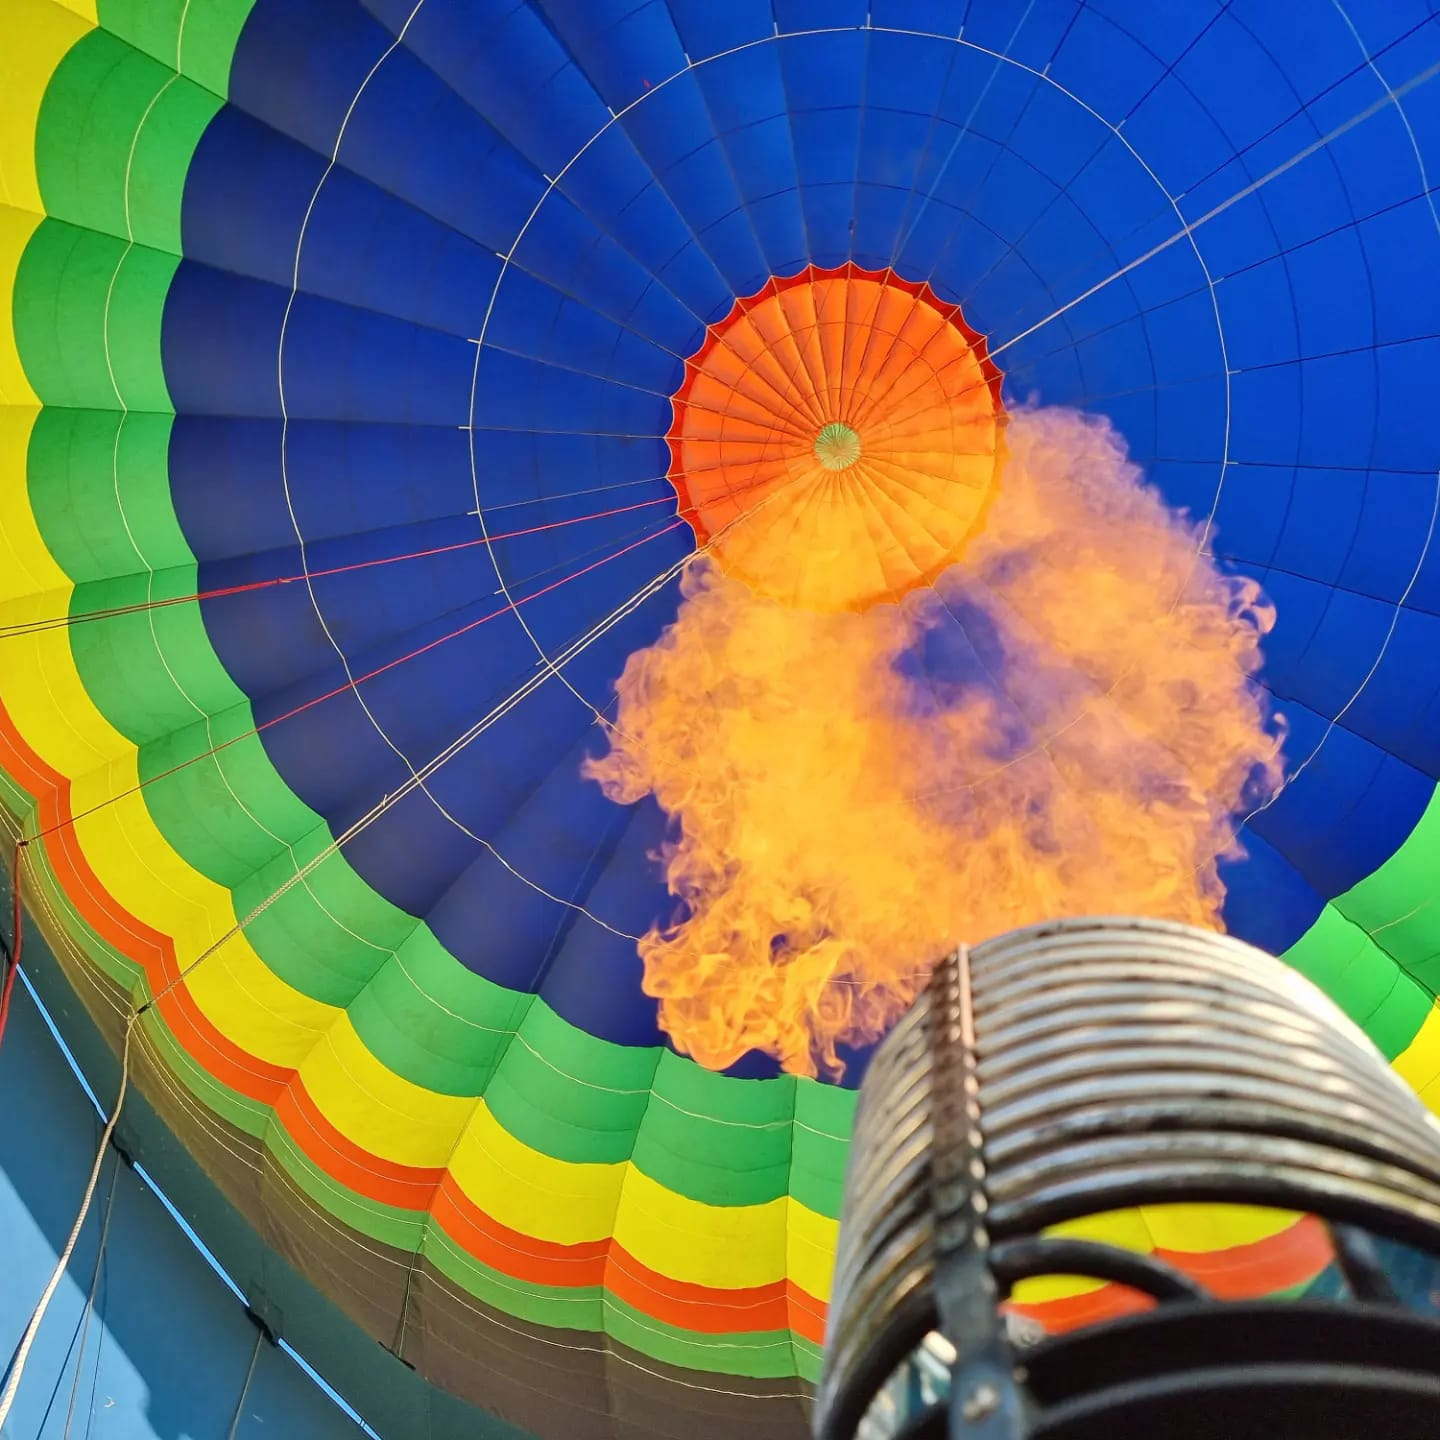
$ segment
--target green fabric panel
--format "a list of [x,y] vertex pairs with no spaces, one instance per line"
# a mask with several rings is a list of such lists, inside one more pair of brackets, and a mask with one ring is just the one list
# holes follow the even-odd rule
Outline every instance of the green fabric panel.
[[847,1145],[853,1126],[859,1092],[802,1078],[797,1083],[795,1116],[797,1121],[824,1136],[832,1136]]
[[856,1092],[803,1080],[799,1084],[792,1142],[792,1158],[789,1189],[795,1199],[817,1213],[838,1219],[842,1200],[844,1172],[854,1117]]
[[[398,952],[382,959],[379,970],[348,1007],[351,1022],[371,1053],[383,1057],[390,1068],[441,1094],[476,1097],[490,1089],[493,1074],[512,1037],[509,1027],[465,1021],[458,1027],[453,1016],[413,982]],[[516,996],[515,1019],[524,1009]]]
[[686,1195],[723,1205],[752,1205],[788,1193],[795,1078],[787,1076],[775,1080],[738,1082],[705,1070],[686,1059],[665,1050],[656,1069],[653,1100],[635,1144],[634,1159],[641,1170]]
[[[507,1049],[485,1094],[492,1111],[511,1134],[527,1138],[546,1153],[577,1162],[614,1163],[627,1159],[636,1147],[636,1131],[646,1121],[649,1090],[644,1073],[630,1077],[639,1083],[627,1087],[574,1075],[557,1067],[564,1055],[563,1045],[556,1055],[546,1044],[546,1031],[556,1028],[543,1013],[533,1023],[531,1017],[544,1007],[534,1006]],[[647,1056],[653,1069],[654,1053]]]
[[653,1083],[659,1052],[651,1047],[622,1047],[596,1038],[564,1021],[542,1001],[536,999],[524,1018],[523,1037],[526,1044],[542,1053],[559,1071],[583,1084],[608,1087],[618,1092],[648,1091]]
[[48,86],[37,125],[36,164],[47,214],[178,256],[181,250],[181,204],[185,177],[198,140],[221,106],[218,98],[102,29],[90,32],[65,56]]
[[1369,948],[1368,938],[1363,931],[1347,921],[1332,905],[1326,905],[1307,932],[1286,951],[1283,958],[1333,997],[1341,978]]
[[195,572],[190,571],[170,570],[159,576],[134,574],[91,588],[109,607],[141,606],[132,613],[71,627],[70,637],[77,668],[91,696],[105,696],[104,713],[111,723],[137,745],[176,731],[233,702],[233,687],[215,659],[195,604],[143,608],[152,600],[166,598],[167,590],[183,595],[194,594]]
[[36,805],[34,799],[25,788],[4,769],[0,767],[0,803],[10,815],[20,822],[24,833],[33,833],[34,827],[33,820],[36,810]]
[[258,1139],[265,1136],[271,1113],[268,1107],[242,1095],[215,1077],[185,1049],[158,1010],[147,1011],[142,1021],[146,1035],[160,1053],[168,1070],[197,1102],[239,1130]]
[[253,940],[276,972],[303,992],[330,1004],[348,1005],[393,952],[427,949],[416,940],[419,922],[377,894],[355,872],[341,852],[325,853],[334,840],[322,819],[307,810],[311,822],[305,831],[288,839],[295,855],[277,854],[263,868],[244,877],[234,887],[237,910],[244,914],[268,898],[301,865],[316,861],[303,886],[294,887],[278,900],[256,921]]
[[441,1093],[473,1095],[483,1093],[514,1033],[541,1004],[532,997],[504,989],[462,967],[445,951],[427,928],[411,920],[411,933],[384,963],[351,1008],[352,1022],[373,1053],[399,1073]]
[[49,406],[38,413],[31,432],[27,460],[28,493],[32,511],[51,554],[77,586],[70,608],[71,615],[90,613],[115,602],[105,590],[114,580],[147,568],[184,573],[162,593],[192,593],[181,587],[194,583],[194,560],[175,517],[168,486],[168,450],[173,416],[141,412],[124,416],[115,409],[68,409]]
[[[46,405],[32,440],[29,484],[42,533],[77,588],[72,615],[192,594],[198,577],[168,494],[169,398],[160,357],[160,323],[176,261],[153,246],[177,251],[184,171],[216,104],[166,71],[183,6],[115,0],[101,18],[125,39],[94,33],[68,56],[47,96],[38,143],[47,202],[66,218],[45,220],[27,250],[16,290],[17,329],[27,370]],[[789,1119],[798,1105],[794,1081],[745,1082],[717,1076],[665,1051],[611,1046],[566,1024],[543,1004],[474,976],[447,954],[426,927],[374,894],[341,856],[332,855],[251,922],[248,939],[279,975],[307,995],[351,1008],[356,1027],[377,1057],[406,1078],[446,1094],[485,1094],[503,1124],[525,1143],[564,1160],[614,1162],[629,1156],[656,1181],[707,1204],[759,1204],[785,1194],[792,1176],[831,1213],[838,1195],[844,1145],[807,1135],[792,1154]],[[139,745],[146,802],[166,839],[197,870],[233,890],[237,915],[246,915],[331,843],[322,821],[281,782],[253,729],[249,703],[218,664],[196,605],[184,603],[74,626],[70,634],[84,683],[108,719]],[[248,4],[195,2],[184,20],[184,68],[219,94]],[[229,33],[223,60],[206,61],[204,44]],[[126,165],[134,246],[126,243]],[[658,1066],[662,1080],[655,1101],[647,1093]]]
[[564,1287],[543,1285],[516,1279],[481,1263],[456,1244],[442,1229],[432,1225],[427,1230],[422,1253],[445,1275],[479,1300],[515,1317],[533,1323],[600,1333],[604,1328],[604,1292],[601,1286]]
[[617,1341],[669,1364],[712,1373],[744,1375],[753,1378],[785,1378],[795,1374],[795,1359],[790,1331],[731,1332],[709,1333],[678,1329],[661,1323],[614,1296],[605,1297],[605,1331]]
[[[277,850],[267,862],[232,887],[237,915],[248,916],[260,905],[267,906],[248,927],[251,941],[276,973],[307,995],[336,1006],[349,1006],[416,922],[374,894],[336,850],[329,829],[317,817],[309,830]],[[312,864],[303,883],[294,883],[297,874]],[[291,887],[278,897],[277,892],[288,883]]]
[[416,1253],[425,1230],[425,1220],[416,1212],[388,1205],[360,1195],[339,1183],[317,1167],[282,1126],[270,1122],[263,1133],[266,1150],[316,1206],[353,1231],[406,1254]]
[[1408,974],[1399,972],[1392,989],[1378,1004],[1366,1022],[1365,1028],[1388,1061],[1394,1061],[1409,1045],[1419,1032],[1434,1003],[1432,992]]
[[794,1372],[797,1377],[813,1385],[818,1385],[821,1378],[823,1367],[823,1347],[817,1346],[807,1340],[802,1336],[794,1335],[792,1342],[794,1357]]
[[663,1052],[656,1076],[655,1086],[677,1109],[699,1113],[721,1124],[788,1126],[795,1112],[798,1081],[795,1076],[786,1075],[764,1080],[738,1081],[705,1068],[668,1050]]
[[1433,994],[1440,979],[1440,855],[1440,789],[1438,789],[1405,843],[1379,869],[1333,901],[1335,908],[1370,934],[1379,945]]
[[164,836],[201,873],[228,889],[269,859],[282,838],[303,833],[319,821],[283,784],[261,749],[248,703],[241,702],[200,717],[191,715],[183,727],[148,741],[140,751],[139,765],[147,806]]
[[221,98],[228,96],[228,83],[237,41],[255,0],[98,0],[99,25]]
[[29,381],[45,405],[87,409],[172,411],[163,371],[160,343],[164,301],[178,263],[177,258],[47,217],[36,229],[18,267],[13,299],[16,340]]
[[487,1304],[532,1323],[606,1334],[635,1350],[667,1363],[702,1371],[781,1379],[795,1373],[791,1331],[729,1332],[706,1334],[674,1327],[641,1312],[597,1286],[571,1288],[540,1285],[500,1274],[463,1251],[438,1226],[428,1230],[424,1254],[449,1279]]
[[[22,885],[26,905],[31,911],[51,914],[78,950],[119,987],[141,999],[148,998],[148,990],[141,966],[122,954],[96,933],[75,907],[67,891],[61,885],[42,844],[31,844],[28,848]],[[35,891],[37,884],[44,894],[38,898]]]
[[1332,905],[1327,905],[1310,929],[1283,957],[1327,993],[1354,1021],[1362,1026],[1385,1056],[1393,1060],[1413,1039],[1429,1010],[1429,999],[1370,937]]

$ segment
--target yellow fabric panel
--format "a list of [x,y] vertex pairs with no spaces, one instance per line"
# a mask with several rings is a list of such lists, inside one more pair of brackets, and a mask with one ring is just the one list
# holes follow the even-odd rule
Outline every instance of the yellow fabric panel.
[[277,1066],[297,1068],[320,1036],[328,1031],[342,1012],[336,1007],[311,998],[279,979],[248,944],[240,943],[238,937],[212,954],[187,977],[187,987],[204,1015],[257,1058]]
[[[396,1076],[368,1052],[343,1010],[306,997],[272,973],[241,934],[204,960],[185,982],[201,1011],[216,1028],[258,1059],[299,1070],[314,1101],[337,1130],[381,1157],[416,1167],[451,1164],[457,1180],[480,1208],[519,1231],[567,1244],[616,1234],[641,1263],[686,1281],[728,1287],[768,1284],[789,1275],[810,1294],[828,1295],[837,1225],[788,1198],[750,1207],[710,1207],[674,1194],[627,1164],[583,1165],[551,1159],[509,1136],[483,1103],[472,1098],[437,1095]],[[0,679],[15,725],[46,763],[71,779],[74,811],[94,810],[76,823],[76,838],[102,886],[144,925],[173,938],[178,962],[186,966],[229,932],[236,920],[230,893],[192,868],[166,844],[139,792],[136,749],[94,706],[80,679],[64,627],[0,641]],[[19,261],[42,216],[34,163],[35,118],[54,67],[95,21],[93,0],[8,0],[0,76],[0,288],[11,295]],[[64,615],[73,589],[37,530],[26,492],[27,448],[39,402],[23,371],[9,318],[0,322],[0,600],[6,625]]]
[[[6,625],[17,625],[65,612],[71,588],[41,542],[28,501],[27,484],[27,449],[38,407],[33,403],[0,406],[0,610],[4,613]],[[1,642],[0,667],[12,664],[12,642]],[[0,343],[0,367],[4,364],[3,347]]]
[[576,1164],[541,1155],[508,1134],[483,1102],[478,1103],[451,1160],[451,1173],[476,1205],[505,1226],[556,1243],[573,1245],[611,1236],[645,1266],[688,1283],[732,1289],[763,1285],[789,1277],[810,1294],[828,1297],[837,1223],[784,1196],[762,1205],[715,1207],[675,1194],[627,1162]]
[[1237,1205],[1193,1204],[1173,1204],[1143,1208],[1144,1219],[1157,1247],[1176,1252],[1204,1253],[1253,1244],[1285,1231],[1302,1217],[1296,1212]]
[[64,54],[95,25],[94,0],[72,0],[63,6],[48,0],[5,0],[4,43],[0,47],[0,203],[39,214],[43,208],[35,168],[34,149],[38,113],[49,81]]
[[[129,749],[133,768],[134,748],[98,713],[79,679],[65,626],[25,635],[0,637],[0,682],[4,685],[5,704],[16,727],[43,760],[64,775],[73,776],[105,766]],[[28,569],[36,571],[48,560],[37,532],[19,527],[9,533],[9,540]],[[61,597],[51,594],[12,607],[23,618],[44,618],[55,614],[49,603]],[[70,590],[66,586],[59,614],[68,606]],[[13,499],[6,495],[7,513]]]
[[[1095,1240],[1143,1253],[1158,1249],[1184,1253],[1204,1253],[1252,1244],[1284,1231],[1299,1218],[1294,1212],[1235,1205],[1172,1204],[1111,1212],[1051,1227],[1045,1233]],[[1086,1294],[1101,1288],[1104,1282],[1073,1276],[1038,1276],[1018,1284],[1013,1297],[1020,1303],[1034,1304]]]
[[1083,1278],[1060,1275],[1031,1277],[1020,1281],[1014,1286],[1011,1298],[1018,1304],[1032,1305],[1076,1297],[1102,1288],[1103,1282]]
[[476,1103],[474,1097],[441,1095],[420,1087],[389,1070],[368,1051],[346,1012],[341,1011],[300,1068],[300,1076],[313,1100],[336,1129],[377,1156],[408,1166],[444,1167]]
[[1440,1004],[1432,1007],[1421,1027],[1405,1050],[1393,1063],[1393,1068],[1420,1096],[1430,1110],[1440,1113],[1440,1039]]
[[[0,291],[6,299],[4,323],[0,323],[0,406],[13,407],[32,416],[38,401],[21,364],[10,314],[16,276],[21,258],[41,218],[35,213],[0,203]],[[9,576],[2,576],[0,581],[6,588],[0,594],[23,594]],[[18,424],[21,416],[6,415],[5,425]],[[22,479],[26,472],[23,465],[14,475]],[[25,492],[23,484],[18,487],[23,498]],[[7,455],[10,442],[6,440]]]
[[746,1287],[772,1283],[786,1275],[786,1196],[757,1206],[715,1207],[679,1199],[631,1166],[614,1222],[615,1239],[649,1266],[692,1282],[717,1287]]
[[811,1210],[792,1198],[787,1198],[787,1275],[807,1293],[827,1303],[830,1298],[839,1228],[839,1221]]
[[477,1103],[451,1158],[450,1172],[473,1202],[493,1218],[518,1231],[561,1244],[575,1244],[608,1237],[628,1168],[627,1162],[573,1164],[540,1155],[507,1133],[483,1102]]

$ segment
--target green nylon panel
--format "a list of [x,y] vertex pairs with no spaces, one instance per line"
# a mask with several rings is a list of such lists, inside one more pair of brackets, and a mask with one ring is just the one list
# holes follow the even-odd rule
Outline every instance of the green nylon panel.
[[853,1127],[856,1098],[855,1092],[802,1080],[797,1086],[795,1120],[792,1137],[791,1193],[812,1209],[828,1216],[839,1216],[842,1198],[845,1160],[849,1136]]
[[794,1337],[793,1346],[795,1361],[795,1375],[813,1385],[818,1385],[823,1369],[823,1348],[815,1345],[799,1335]]
[[605,1301],[605,1331],[620,1343],[674,1365],[721,1374],[740,1374],[755,1378],[780,1379],[796,1374],[796,1354],[789,1332],[724,1332],[717,1334],[678,1330],[670,1326],[661,1327],[659,1322],[611,1295]]
[[1435,903],[1437,885],[1440,881],[1440,789],[1438,789],[1405,844],[1373,873],[1336,899],[1333,904],[1344,915],[1370,932],[1384,950],[1433,995],[1440,984],[1440,906]]
[[[644,1138],[637,1139],[637,1128],[651,1123],[647,1113],[648,1088],[613,1088],[624,1076],[596,1083],[559,1068],[552,1032],[559,1027],[546,1023],[549,1012],[536,1004],[519,1027],[514,1042],[508,1045],[484,1094],[497,1119],[513,1134],[541,1131],[559,1138],[568,1159],[597,1163],[618,1163],[634,1153],[641,1170],[653,1175],[656,1166],[644,1162],[639,1153]],[[723,1204],[723,1182],[710,1197]],[[661,1168],[671,1175],[665,1155],[660,1156]]]
[[[175,61],[206,90],[224,94],[231,55],[250,0],[186,6],[182,0],[108,0],[100,18],[145,55],[98,34],[76,46],[47,94],[37,147],[47,205],[68,218],[112,232],[107,238],[49,219],[27,251],[16,293],[17,332],[31,379],[47,405],[81,407],[73,416],[46,411],[32,447],[31,493],[47,540],[69,574],[85,583],[73,611],[187,593],[194,567],[169,504],[164,465],[169,403],[159,352],[160,317],[179,245],[179,201],[192,147],[215,109],[212,100],[146,57]],[[616,1159],[645,1114],[635,1161],[661,1183],[711,1203],[755,1203],[789,1189],[808,1206],[835,1214],[853,1095],[807,1082],[738,1082],[714,1076],[666,1052],[623,1050],[573,1030],[546,1008],[466,973],[415,920],[389,907],[337,856],[292,890],[251,929],[256,948],[300,990],[353,1007],[355,1025],[378,1057],[408,1079],[448,1093],[474,1093],[493,1082],[495,1113],[524,1142],[566,1160]],[[114,724],[142,743],[142,775],[153,776],[251,728],[248,704],[220,670],[193,605],[152,612],[160,645],[178,684],[165,674],[145,617],[75,627],[77,656],[90,691]],[[235,889],[241,914],[294,872],[286,843],[307,859],[329,841],[317,817],[291,795],[252,736],[148,789],[146,799],[163,833],[196,868]],[[1385,947],[1427,986],[1440,948],[1424,912],[1393,925],[1437,872],[1434,804],[1410,841],[1382,870],[1330,906],[1288,957],[1328,986],[1392,1056],[1414,1037],[1429,999],[1343,918],[1385,927]],[[108,581],[127,567],[162,571],[154,580]],[[646,1070],[669,1086],[645,1104]],[[140,555],[136,557],[114,497],[116,482]],[[140,244],[127,249],[125,167],[129,166],[129,227]],[[129,406],[115,459],[116,409]],[[414,1028],[390,1003],[426,1017]],[[542,1060],[509,1034],[516,1025]],[[199,716],[186,693],[216,718]],[[237,794],[256,819],[237,811]]]
[[1371,875],[1328,904],[1312,928],[1284,957],[1329,993],[1367,1032],[1386,1056],[1393,1061],[1413,1039],[1433,1006],[1436,980],[1440,978],[1440,908],[1432,903],[1436,876],[1440,874],[1440,793],[1438,789],[1405,843]]
[[[175,518],[165,483],[172,416],[143,412],[123,416],[115,409],[67,409],[50,406],[38,413],[28,442],[27,471],[30,506],[55,559],[77,585],[70,613],[81,614],[107,608],[114,576],[126,577],[142,567],[126,524],[142,542],[145,559],[157,572],[157,593],[193,593],[194,560]],[[83,628],[104,630],[107,621]]]
[[[159,1054],[167,1069],[180,1083],[184,1091],[198,1106],[210,1111],[240,1131],[258,1139],[265,1137],[270,1126],[271,1111],[267,1106],[241,1095],[214,1077],[180,1042],[155,1009],[147,1012],[143,1023],[145,1036]],[[196,1113],[193,1117],[199,1126],[204,1126],[204,1115]]]
[[123,955],[96,933],[77,911],[67,892],[62,887],[42,847],[27,847],[23,882],[27,903],[64,932],[65,937],[108,978],[122,989],[142,999],[148,997],[139,965]]
[[481,1300],[536,1324],[609,1334],[622,1343],[665,1362],[687,1368],[761,1378],[782,1378],[795,1373],[794,1334],[789,1331],[742,1331],[707,1334],[674,1327],[641,1312],[597,1286],[575,1287],[544,1286],[502,1275],[459,1248],[438,1228],[430,1227],[423,1252],[436,1268]]
[[1393,1060],[1413,1040],[1430,1008],[1431,998],[1359,927],[1345,918],[1333,904],[1326,906],[1312,927],[1283,957],[1322,989],[1354,1020],[1363,1027],[1387,1058]]
[[226,96],[235,47],[255,0],[98,0],[99,25],[222,98]]
[[174,257],[48,217],[37,229],[18,267],[13,300],[16,339],[30,383],[44,404],[68,408],[170,411],[160,352],[160,326],[164,300],[178,261]]
[[[748,1084],[717,1077],[667,1053],[663,1073],[673,1096],[647,1107],[644,1092],[663,1052],[626,1050],[586,1037],[537,1004],[463,971],[426,929],[376,896],[340,857],[334,855],[251,924],[249,939],[286,980],[333,1004],[354,1004],[357,1028],[379,1058],[407,1078],[448,1093],[479,1094],[494,1080],[496,1113],[516,1136],[544,1153],[572,1161],[634,1159],[645,1174],[706,1204],[751,1204],[773,1199],[790,1187],[788,1122],[796,1086],[788,1079]],[[170,419],[164,414],[50,408],[34,429],[29,480],[35,512],[57,559],[84,586],[71,605],[74,613],[194,593],[195,571],[170,505],[164,463]],[[72,627],[71,642],[85,684],[112,723],[141,747],[141,776],[156,777],[252,729],[248,705],[217,663],[194,605],[182,604]],[[238,915],[248,913],[330,843],[329,831],[284,786],[252,736],[147,788],[146,800],[165,837],[201,871],[233,887]],[[60,222],[46,221],[31,244],[19,294],[32,317],[49,302],[95,333],[83,303],[105,295],[93,284],[76,297],[66,263],[75,250],[97,245],[116,262],[151,254],[167,286],[174,262]],[[843,1162],[844,1126],[831,1131],[829,1165],[816,1165],[812,1136],[794,1194],[822,1214],[836,1212]],[[75,402],[77,386],[27,340],[25,356],[41,394]],[[419,1029],[386,1012],[386,995],[402,995],[427,1016]],[[148,296],[146,328],[158,337],[162,289]],[[509,1050],[507,1037],[524,1015],[528,1045]],[[495,1075],[501,1050],[513,1056],[503,1076]],[[516,1074],[527,1062],[538,1083]],[[164,387],[156,366],[151,388]],[[386,983],[366,994],[378,974]]]
[[181,206],[185,177],[197,143],[222,103],[215,96],[105,30],[94,30],[77,43],[60,63],[47,89],[37,125],[36,162],[46,214],[176,255],[181,254]]
[[425,1226],[424,1218],[416,1212],[386,1204],[361,1195],[338,1183],[307,1156],[282,1125],[267,1124],[263,1139],[267,1151],[303,1193],[319,1208],[359,1235],[367,1236],[404,1254],[415,1253],[421,1245]]
[[[17,818],[32,816],[34,810],[34,801],[27,791],[4,769],[0,767],[0,803],[9,814]],[[25,827],[27,831],[33,829],[33,825],[27,823]]]

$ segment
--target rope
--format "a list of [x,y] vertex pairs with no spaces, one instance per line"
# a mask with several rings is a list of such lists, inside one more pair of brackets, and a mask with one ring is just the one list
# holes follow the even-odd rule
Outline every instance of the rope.
[[264,1331],[257,1325],[256,1340],[241,1390],[236,1405],[230,1426],[227,1432],[227,1440],[235,1440],[238,1435],[246,1401],[257,1366],[260,1351],[266,1337]]
[[13,902],[11,943],[3,946],[3,979],[0,983],[0,1042],[2,1042],[15,981],[20,969],[23,937],[23,921],[21,887],[22,883],[22,866],[27,840],[17,841],[14,857],[12,878]]
[[0,1396],[0,1431],[10,1413],[35,1339],[50,1304],[68,1267],[95,1196],[104,1160],[124,1103],[129,1081],[130,1046],[135,1020],[133,1013],[126,1022],[122,1049],[120,1082],[114,1108],[104,1128],[78,1213],[52,1274],[39,1299],[14,1354],[8,1379]]
[[69,1440],[83,1371],[88,1331],[94,1312],[116,1194],[119,1186],[118,1159],[112,1170],[111,1182],[107,1195],[90,1287],[79,1337],[79,1346],[62,1436],[62,1440]]
[[481,546],[490,546],[502,541],[525,537],[674,502],[674,493],[644,501],[481,538],[392,555],[372,558],[305,573],[295,573],[254,581],[192,592],[183,595],[88,611],[51,616],[0,627],[0,638],[18,637],[89,622],[261,591],[271,588],[415,560],[432,558]]
[[[233,746],[254,737],[327,701],[353,692],[358,686],[411,661],[485,624],[511,613],[512,605],[496,607],[448,632],[294,707],[135,784],[38,832],[31,840],[42,840],[189,767],[215,756]],[[682,523],[673,519],[670,524],[603,556],[520,598],[515,604],[522,605],[538,599],[649,542],[672,532]]]

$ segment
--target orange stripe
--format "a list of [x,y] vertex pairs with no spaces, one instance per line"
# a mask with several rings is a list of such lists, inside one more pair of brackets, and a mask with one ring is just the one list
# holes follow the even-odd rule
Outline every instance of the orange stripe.
[[713,1334],[791,1329],[818,1344],[823,1341],[826,1306],[788,1280],[757,1287],[722,1289],[681,1281],[653,1270],[612,1240],[569,1245],[547,1242],[506,1227],[482,1211],[447,1175],[441,1182],[430,1212],[450,1238],[478,1261],[513,1278],[532,1283],[565,1288],[606,1286],[614,1295],[656,1319],[679,1328]]
[[[1210,1252],[1154,1251],[1156,1258],[1172,1264],[1200,1282],[1219,1298],[1230,1300],[1256,1298],[1291,1289],[1315,1278],[1334,1257],[1323,1223],[1313,1216],[1304,1216],[1288,1229],[1251,1244]],[[1011,1302],[1006,1308],[1033,1319],[1054,1334],[1152,1307],[1154,1301],[1125,1287],[1109,1284],[1083,1294],[1049,1301],[1024,1304]]]
[[[142,966],[153,995],[162,993],[180,974],[171,938],[143,923],[115,901],[88,863],[71,822],[70,781],[51,768],[23,739],[4,706],[0,703],[0,763],[35,795],[41,828],[48,832],[40,843],[60,885],[84,922],[111,947]],[[293,1072],[258,1059],[229,1039],[202,1014],[182,982],[155,1003],[180,1043],[220,1081],[249,1098],[270,1104]]]
[[[680,1282],[650,1269],[618,1245],[603,1240],[570,1247],[513,1231],[480,1210],[442,1168],[408,1166],[376,1156],[338,1131],[321,1112],[295,1072],[258,1059],[220,1033],[199,1010],[182,981],[155,1004],[177,1040],[217,1081],[267,1106],[302,1152],[322,1171],[358,1195],[398,1209],[433,1214],[453,1241],[481,1263],[521,1281],[570,1288],[604,1285],[639,1310],[662,1322],[703,1333],[792,1329],[819,1344],[823,1338],[825,1305],[789,1280],[751,1289],[723,1290]],[[42,827],[51,832],[42,843],[58,880],[87,924],[119,952],[142,965],[155,993],[179,973],[171,939],[136,919],[114,901],[90,868],[71,825],[70,782],[45,763],[21,736],[0,703],[0,762],[37,800]]]
[[1333,1259],[1333,1248],[1322,1220],[1307,1214],[1285,1230],[1250,1245],[1206,1252],[1156,1251],[1157,1257],[1181,1268],[1223,1299],[1252,1298],[1294,1287],[1317,1276]]
[[[212,1026],[181,982],[156,1004],[178,1042],[222,1084],[271,1108],[292,1139],[318,1168],[356,1193],[392,1207],[433,1214],[454,1242],[483,1264],[519,1280],[559,1287],[608,1286],[618,1297],[664,1323],[704,1333],[790,1329],[818,1344],[823,1341],[826,1306],[790,1281],[740,1290],[723,1290],[680,1282],[648,1268],[621,1247],[601,1241],[570,1247],[520,1234],[483,1213],[440,1168],[410,1167],[374,1155],[344,1136],[324,1117],[294,1072],[253,1057]],[[85,922],[118,951],[143,966],[154,991],[162,990],[179,973],[172,941],[119,906],[93,873],[70,823],[70,784],[27,744],[0,703],[0,762],[36,798],[42,827],[52,831],[43,843],[56,877]],[[1319,1274],[1332,1256],[1321,1222],[1307,1216],[1288,1230],[1248,1246],[1207,1253],[1158,1251],[1157,1255],[1196,1277],[1222,1298],[1244,1298],[1291,1288]],[[1122,1287],[1108,1285],[1084,1295],[1014,1307],[1056,1332],[1130,1312],[1150,1303]]]

